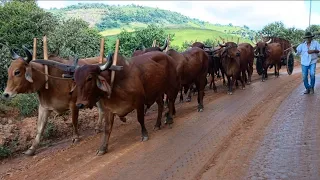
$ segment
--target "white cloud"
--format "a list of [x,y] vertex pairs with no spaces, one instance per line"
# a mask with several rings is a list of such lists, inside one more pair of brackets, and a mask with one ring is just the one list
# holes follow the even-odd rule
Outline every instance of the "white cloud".
[[[118,4],[122,5],[129,4],[133,4],[154,7],[178,12],[189,17],[196,18],[213,23],[227,24],[230,23],[241,26],[246,25],[253,29],[260,29],[267,24],[277,21],[281,21],[288,27],[295,27],[300,29],[304,29],[308,26],[309,20],[309,7],[302,1],[129,1],[91,1],[108,4]],[[40,7],[46,8],[49,7],[61,7],[72,4],[75,4],[79,2],[84,3],[89,1],[38,1]],[[311,16],[311,24],[319,24],[320,20],[320,13],[313,12]],[[313,4],[320,5],[320,3],[312,1]],[[313,10],[317,10],[314,7]]]

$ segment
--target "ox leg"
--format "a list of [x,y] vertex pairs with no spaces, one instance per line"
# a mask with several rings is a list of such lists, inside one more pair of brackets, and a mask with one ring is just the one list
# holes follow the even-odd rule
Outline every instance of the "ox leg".
[[246,80],[246,75],[245,71],[242,71],[243,76],[242,74],[241,76],[239,72],[239,76],[242,86],[243,91],[245,88],[245,80],[246,82],[245,78]]
[[236,79],[232,78],[232,83],[231,81],[231,77],[229,76],[227,76],[228,84],[228,90],[227,94],[231,95],[232,93],[232,88],[234,84],[235,80]]
[[111,112],[107,110],[106,109],[105,116],[105,121],[104,132],[102,137],[102,141],[99,149],[97,153],[98,156],[102,155],[108,152],[108,145],[112,130],[114,121],[114,114]]
[[100,127],[101,127],[103,116],[104,118],[104,111],[102,110],[102,106],[100,101],[99,100],[96,104],[98,108],[98,110],[99,116],[98,121],[95,127],[95,131],[96,133],[100,133],[101,131]]
[[138,106],[137,111],[137,118],[140,124],[141,128],[142,137],[142,141],[147,141],[149,139],[147,130],[146,129],[144,119],[145,118],[144,115],[144,107],[143,109],[144,105],[142,104]]
[[165,124],[168,124],[170,129],[171,127],[172,129],[173,120],[173,116],[174,102],[174,98],[170,98],[169,101],[169,110],[166,114],[166,117]]
[[180,102],[179,100],[180,103],[183,102],[183,87],[181,87],[180,92]]
[[[223,81],[223,85],[226,86],[228,86],[225,79],[225,74],[226,73],[222,72]],[[228,77],[227,78],[228,80]]]
[[162,115],[164,109],[164,105],[163,96],[162,96],[156,100],[156,102],[158,106],[158,114],[157,121],[154,127],[154,130],[160,130],[161,125],[161,121]]
[[195,95],[194,89],[192,84],[189,89],[187,100],[187,102],[191,102],[192,96],[192,92],[194,96],[194,93]]
[[251,79],[253,71],[253,68],[250,64],[247,70],[248,76],[248,80],[247,84],[251,84]]
[[[186,99],[186,102],[191,102],[191,91],[192,91],[192,84],[189,86],[187,91],[185,91],[185,94],[188,93],[188,95]],[[189,92],[189,93],[188,92]]]
[[276,64],[275,68],[276,70],[276,74],[277,72],[276,77],[279,77],[280,73],[279,71],[280,71],[281,64],[279,63],[280,64]]
[[210,88],[211,90],[211,85],[213,85],[213,88],[214,92],[217,92],[217,88],[215,84],[214,77],[215,75],[213,74],[215,73],[211,74],[212,78],[211,77]]
[[37,128],[37,132],[36,137],[33,142],[32,145],[24,154],[31,156],[35,154],[36,149],[38,146],[40,142],[42,134],[43,134],[44,128],[47,122],[48,118],[49,114],[50,116],[51,111],[48,111],[50,110],[44,108],[40,105],[39,104],[38,111],[38,115]]
[[204,94],[205,84],[204,82],[200,80],[197,84],[196,82],[196,87],[198,91],[198,112],[203,112],[204,107],[203,102]]
[[75,143],[79,142],[80,138],[79,140],[78,124],[79,109],[78,109],[75,104],[76,103],[72,104],[71,109],[72,116],[73,132],[72,142]]

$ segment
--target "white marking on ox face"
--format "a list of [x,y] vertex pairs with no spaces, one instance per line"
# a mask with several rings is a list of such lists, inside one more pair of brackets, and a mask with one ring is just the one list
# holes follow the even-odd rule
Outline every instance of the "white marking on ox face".
[[13,98],[18,94],[16,92],[10,91],[6,91],[2,94],[3,98],[8,99]]

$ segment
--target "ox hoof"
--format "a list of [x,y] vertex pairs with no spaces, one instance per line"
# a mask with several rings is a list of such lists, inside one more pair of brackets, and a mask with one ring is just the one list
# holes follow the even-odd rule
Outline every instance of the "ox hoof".
[[141,141],[143,142],[148,141],[149,137],[147,136],[142,136]]
[[201,108],[197,110],[199,111],[197,112],[203,112],[203,109]]
[[78,137],[76,138],[72,138],[72,143],[78,143],[80,140]]
[[245,87],[243,87],[240,89],[245,90]]
[[107,153],[107,150],[98,150],[96,154],[98,156],[99,156],[103,155]]
[[233,93],[228,91],[227,93],[228,95],[232,95]]
[[35,149],[29,149],[23,153],[26,155],[31,156],[33,156],[35,153]]
[[186,101],[187,102],[191,102],[191,98],[187,98]]
[[155,126],[154,126],[153,130],[156,131],[157,131],[161,129],[160,126],[159,124],[159,126],[157,125]]

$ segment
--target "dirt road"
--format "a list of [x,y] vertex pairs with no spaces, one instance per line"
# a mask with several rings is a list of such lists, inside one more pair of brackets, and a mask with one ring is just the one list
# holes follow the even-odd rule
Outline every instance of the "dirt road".
[[244,90],[238,89],[231,95],[226,95],[226,88],[219,85],[217,94],[207,89],[204,102],[205,106],[204,112],[198,114],[195,95],[190,103],[182,103],[177,105],[177,112],[172,129],[165,127],[158,131],[151,131],[156,120],[156,106],[150,109],[146,118],[146,126],[149,132],[150,140],[145,142],[140,142],[140,126],[136,120],[134,112],[125,124],[117,120],[110,141],[109,152],[102,156],[95,156],[95,152],[100,144],[100,135],[91,134],[83,138],[81,142],[70,146],[70,140],[66,140],[46,149],[42,150],[34,157],[20,157],[2,164],[0,172],[4,179],[95,179],[144,180],[167,179],[296,179],[319,179],[319,138],[320,128],[319,117],[320,99],[318,90],[320,89],[320,76],[317,76],[315,95],[303,95],[303,87],[298,66],[290,77],[283,69],[278,79],[271,75],[267,81],[261,82],[258,78]]

